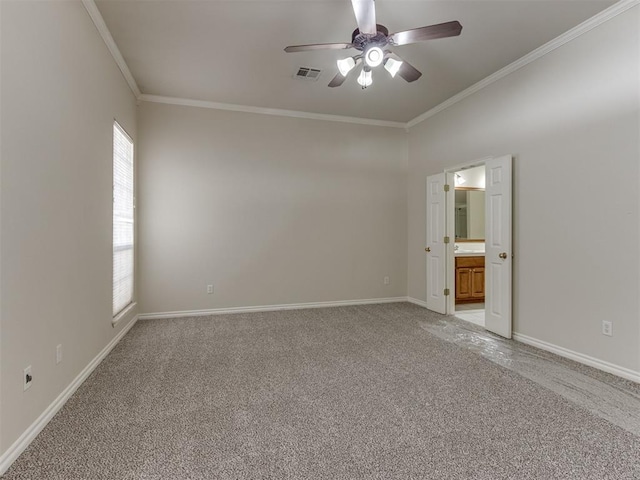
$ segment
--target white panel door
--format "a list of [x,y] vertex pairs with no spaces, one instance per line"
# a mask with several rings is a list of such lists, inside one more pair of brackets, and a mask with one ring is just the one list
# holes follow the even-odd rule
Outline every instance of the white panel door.
[[426,244],[425,251],[426,255],[427,295],[426,303],[428,309],[444,314],[446,313],[446,298],[444,294],[446,268],[446,247],[444,243],[445,229],[445,173],[427,177],[426,194]]
[[486,177],[485,198],[486,206],[485,229],[485,328],[497,334],[510,339],[512,334],[512,157],[508,155],[491,159],[485,163]]

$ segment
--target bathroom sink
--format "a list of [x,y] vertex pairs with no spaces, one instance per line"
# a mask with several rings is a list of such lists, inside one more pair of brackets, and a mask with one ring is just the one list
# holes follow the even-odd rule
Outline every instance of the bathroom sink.
[[455,251],[456,256],[457,255],[484,255],[486,251],[482,250],[475,250],[459,249]]

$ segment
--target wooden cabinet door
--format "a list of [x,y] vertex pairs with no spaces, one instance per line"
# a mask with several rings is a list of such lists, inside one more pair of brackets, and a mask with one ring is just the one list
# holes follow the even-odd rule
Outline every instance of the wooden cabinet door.
[[470,292],[472,298],[484,299],[485,295],[485,268],[475,268],[471,270],[470,279],[471,283]]
[[471,284],[472,282],[472,274],[471,276],[472,269],[468,268],[460,267],[456,269],[456,299],[459,300],[471,298],[472,294]]
[[456,303],[463,303],[480,302],[484,301],[485,295],[485,276],[484,257],[456,257],[456,282],[455,297]]

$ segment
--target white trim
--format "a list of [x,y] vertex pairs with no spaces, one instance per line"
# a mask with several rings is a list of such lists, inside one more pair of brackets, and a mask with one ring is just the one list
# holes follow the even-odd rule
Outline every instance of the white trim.
[[117,325],[122,319],[131,314],[132,311],[137,307],[137,303],[135,301],[131,303],[126,307],[112,319],[112,326],[116,328]]
[[12,464],[29,445],[48,423],[53,417],[64,405],[77,389],[109,353],[121,339],[133,326],[137,322],[138,318],[134,317],[103,349],[81,372],[45,410],[0,457],[0,475],[4,474]]
[[566,32],[503,68],[424,113],[406,123],[406,127],[410,128],[446,109],[484,88],[538,59],[587,32],[633,7],[640,4],[640,0],[620,0],[620,1]]
[[94,0],[81,0],[132,91],[138,100],[159,103],[253,113],[290,117],[387,127],[408,129],[444,110],[500,79],[512,73],[574,39],[635,6],[640,5],[640,0],[621,0],[582,23],[512,63],[422,114],[407,122],[399,122],[325,114],[240,105],[162,96],[142,94],[131,72],[104,21],[96,5]]
[[111,54],[136,98],[140,97],[141,93],[131,72],[113,38],[99,10],[96,5],[94,0],[82,0],[83,4],[97,29]]
[[[640,383],[640,372],[623,367],[574,351],[540,340],[513,331],[512,336],[514,340],[558,355],[562,357],[570,359],[580,363],[612,374],[635,382]],[[407,302],[427,308],[426,302],[412,297],[407,297]]]
[[113,124],[127,139],[134,147],[134,142],[132,138],[120,123],[114,118]]
[[640,372],[623,367],[574,351],[540,340],[521,334],[514,332],[513,339],[520,342],[558,355],[612,374],[636,382],[640,383]]
[[274,305],[220,308],[201,310],[162,312],[138,314],[139,320],[162,319],[227,314],[289,310],[347,306],[406,302],[408,297],[392,297],[388,298],[364,299],[355,300],[335,301]]
[[137,98],[141,101],[174,105],[186,106],[231,111],[279,116],[318,120],[367,125],[372,126],[399,128],[406,128],[405,122],[398,122],[345,116],[297,111],[232,104],[214,102],[173,97],[143,94]]
[[497,155],[495,156],[486,156],[476,160],[469,162],[464,162],[448,168],[444,170],[446,174],[447,173],[455,173],[462,170],[479,167],[480,166],[484,166],[487,162],[487,161],[491,159],[503,155]]
[[428,308],[426,302],[412,297],[407,297],[406,301],[413,304],[426,308]]

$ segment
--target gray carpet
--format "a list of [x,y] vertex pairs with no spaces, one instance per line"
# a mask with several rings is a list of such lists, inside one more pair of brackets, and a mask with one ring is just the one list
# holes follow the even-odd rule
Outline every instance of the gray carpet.
[[428,332],[421,324],[441,321],[442,317],[415,306],[404,304],[302,310],[139,322],[104,361],[3,477],[9,479],[554,479],[640,479],[640,438],[514,372]]

